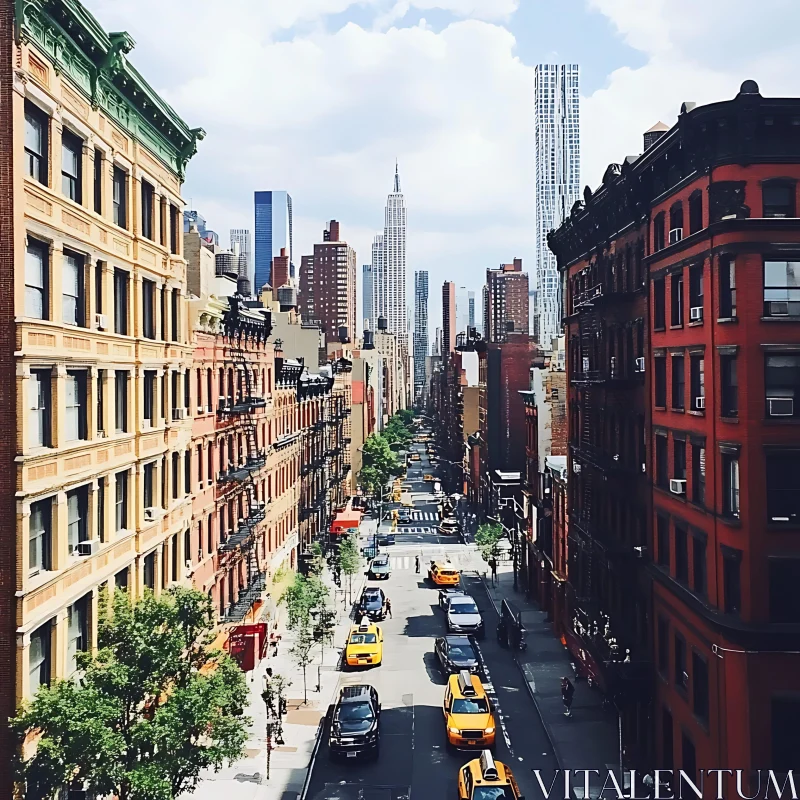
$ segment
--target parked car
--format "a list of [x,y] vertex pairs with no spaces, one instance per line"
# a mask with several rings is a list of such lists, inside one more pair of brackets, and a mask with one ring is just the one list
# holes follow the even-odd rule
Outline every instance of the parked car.
[[457,586],[445,586],[438,591],[438,600],[439,606],[442,610],[446,610],[448,604],[451,598],[462,596],[469,596]]
[[374,687],[364,684],[356,684],[342,687],[331,717],[331,727],[329,741],[330,757],[344,756],[349,759],[356,759],[360,756],[369,755],[378,758],[380,743],[380,725],[381,707],[377,692]]
[[387,579],[390,577],[391,571],[389,559],[388,555],[381,554],[375,557],[370,563],[368,571],[368,577],[371,579]]
[[358,614],[362,616],[366,616],[373,621],[379,621],[384,619],[386,614],[386,596],[381,588],[372,586],[367,586],[363,591],[358,604]]
[[485,634],[484,624],[479,610],[473,598],[467,595],[461,596],[452,596],[446,606],[447,628],[450,633],[461,633],[472,634],[482,638]]
[[472,673],[480,673],[480,662],[477,655],[477,651],[470,637],[463,635],[447,635],[436,638],[435,647],[435,652],[442,671],[446,674],[453,674],[463,670],[467,670]]

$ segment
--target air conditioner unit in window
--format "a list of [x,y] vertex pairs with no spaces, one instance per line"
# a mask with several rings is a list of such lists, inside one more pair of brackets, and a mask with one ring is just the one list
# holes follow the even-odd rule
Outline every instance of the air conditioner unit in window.
[[645,357],[639,357],[635,359],[635,372],[645,372]]
[[106,330],[108,321],[107,319],[107,315],[103,313],[95,313],[95,319],[96,327],[100,330]]
[[682,240],[683,236],[683,228],[674,228],[669,231],[669,244],[673,244],[678,242]]
[[705,396],[695,397],[695,408],[698,410],[705,410]]
[[701,321],[703,318],[703,309],[702,305],[697,307],[690,307],[690,321]]
[[87,540],[78,543],[76,550],[78,556],[84,557],[93,555],[99,551],[100,543],[99,539],[93,539]]
[[681,495],[685,494],[686,484],[686,479],[670,479],[670,491],[675,494]]
[[769,311],[769,316],[777,317],[778,316],[788,316],[789,314],[788,301],[771,301],[768,303]]
[[187,415],[185,408],[178,408],[173,410],[173,420],[182,420],[186,419]]
[[157,520],[164,514],[163,509],[156,507],[144,507],[144,521],[151,522]]
[[793,398],[777,397],[767,397],[768,409],[769,416],[775,417],[788,416],[793,416]]

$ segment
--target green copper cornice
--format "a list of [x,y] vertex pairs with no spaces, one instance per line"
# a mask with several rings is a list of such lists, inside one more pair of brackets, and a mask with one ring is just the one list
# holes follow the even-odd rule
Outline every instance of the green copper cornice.
[[198,143],[206,134],[201,128],[191,129],[153,89],[127,60],[126,56],[134,47],[134,40],[125,32],[106,33],[92,15],[76,0],[15,0],[15,31],[18,43],[29,41],[50,60],[57,74],[65,74],[95,108],[100,108],[112,120],[156,155],[183,179],[187,163],[196,152]]

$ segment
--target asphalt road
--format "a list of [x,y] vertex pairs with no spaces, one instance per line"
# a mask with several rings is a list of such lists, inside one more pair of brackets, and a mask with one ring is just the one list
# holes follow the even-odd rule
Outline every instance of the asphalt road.
[[[433,656],[434,639],[445,632],[444,614],[438,609],[437,590],[425,582],[427,562],[446,553],[463,570],[462,585],[476,600],[486,622],[487,636],[478,643],[484,661],[486,682],[500,714],[502,736],[498,736],[495,757],[511,767],[527,800],[540,796],[530,769],[552,770],[557,766],[537,713],[511,653],[499,647],[494,636],[498,616],[474,570],[481,563],[475,549],[436,534],[402,533],[399,529],[395,545],[384,549],[390,555],[393,569],[390,579],[379,584],[391,599],[394,617],[382,623],[385,635],[383,661],[379,667],[342,673],[340,684],[369,683],[377,689],[382,704],[380,757],[376,762],[331,760],[327,744],[327,730],[313,768],[308,795],[309,800],[421,800],[456,797],[457,769],[476,755],[465,752],[453,753],[447,751],[442,706],[445,682]],[[430,483],[414,482],[415,507],[424,512],[437,511]],[[430,472],[430,467],[424,454],[415,473]],[[421,554],[422,574],[414,574],[414,555]]]

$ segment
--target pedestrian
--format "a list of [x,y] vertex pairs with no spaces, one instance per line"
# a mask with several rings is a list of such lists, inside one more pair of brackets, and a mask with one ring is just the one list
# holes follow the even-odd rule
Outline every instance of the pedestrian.
[[497,562],[495,558],[491,558],[489,563],[491,570],[492,582],[493,586],[496,582],[497,574]]
[[415,558],[415,571],[418,575],[420,572],[420,558],[418,554]]
[[386,603],[386,616],[393,619],[391,601],[387,596]]
[[643,781],[643,785],[645,792],[645,798],[649,798],[652,797],[654,785],[654,781],[653,776],[649,771],[644,776]]
[[566,676],[563,676],[561,683],[562,698],[565,708],[564,716],[571,717],[571,709],[574,693],[574,686]]

